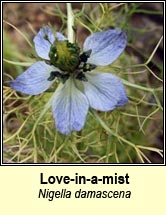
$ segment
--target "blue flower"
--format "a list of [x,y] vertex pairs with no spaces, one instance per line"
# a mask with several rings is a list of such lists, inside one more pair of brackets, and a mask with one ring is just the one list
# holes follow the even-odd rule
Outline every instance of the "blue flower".
[[115,107],[124,105],[128,101],[123,84],[119,78],[112,74],[104,73],[95,67],[100,66],[105,66],[110,64],[117,59],[124,49],[126,45],[126,34],[120,30],[109,30],[101,32],[97,32],[87,37],[83,45],[83,51],[75,44],[70,43],[65,36],[58,32],[54,35],[52,31],[49,27],[42,27],[34,39],[35,50],[41,59],[42,60],[35,63],[22,74],[18,76],[15,80],[11,81],[10,86],[15,90],[25,94],[34,95],[40,94],[49,88],[56,80],[61,81],[54,94],[52,102],[52,110],[57,130],[63,134],[67,135],[72,131],[78,131],[82,129],[84,125],[89,107],[101,111],[109,111],[114,109]]

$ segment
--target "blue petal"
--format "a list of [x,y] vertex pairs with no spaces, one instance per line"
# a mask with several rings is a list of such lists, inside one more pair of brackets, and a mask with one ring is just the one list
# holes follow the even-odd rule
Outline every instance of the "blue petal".
[[46,63],[42,61],[38,61],[40,62],[35,63],[22,74],[18,76],[15,80],[11,81],[10,84],[11,88],[22,93],[28,94],[31,95],[36,95],[41,93],[48,89],[52,84],[55,80],[51,81],[46,80],[49,78],[51,70],[52,71],[59,71],[56,68],[46,64]]
[[88,37],[87,38],[84,43],[83,48],[84,51],[92,50],[92,52],[89,59],[88,58],[88,63],[89,63],[101,66],[109,65],[110,64],[118,58],[118,57],[122,52],[126,46],[127,38],[126,40],[126,35],[123,31],[119,30],[106,30],[108,31],[98,32],[93,34]]
[[49,56],[48,56],[50,49],[51,44],[55,41],[55,38],[52,31],[49,27],[46,26],[46,27],[41,28],[37,35],[34,37],[34,41],[35,49],[39,57],[41,57],[41,58],[49,60]]
[[120,106],[125,104],[128,100],[126,96],[125,90],[123,85],[120,79],[114,75],[106,73],[101,73],[94,72],[90,73],[87,73],[86,76],[88,80],[88,82],[83,82],[84,88],[84,93],[88,99],[90,106],[91,107],[97,110],[104,111],[108,111],[113,109],[117,106]]
[[60,41],[67,40],[67,39],[64,35],[59,32],[56,32],[56,38]]
[[89,106],[88,102],[85,96],[82,92],[78,90],[74,84],[74,82],[71,78],[66,81],[64,85],[60,84],[55,93],[55,97],[53,98],[52,109],[55,120],[55,122],[57,130],[63,134],[67,135],[72,131],[77,131],[81,130],[84,125],[87,113]]

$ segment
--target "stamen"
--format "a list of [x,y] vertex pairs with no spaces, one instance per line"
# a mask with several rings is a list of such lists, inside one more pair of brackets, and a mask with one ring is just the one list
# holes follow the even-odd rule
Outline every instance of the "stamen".
[[63,74],[57,71],[52,71],[50,74],[49,78],[46,80],[51,81],[52,81],[56,78],[57,78],[64,84],[66,81],[70,76],[69,74]]
[[53,65],[52,64],[50,60],[44,60],[45,63],[49,65]]
[[61,73],[57,71],[52,71],[50,74],[49,78],[46,80],[51,81],[53,81],[56,77],[58,77],[56,78],[61,77]]
[[69,74],[61,74],[61,75],[60,79],[63,84],[65,83],[70,76]]
[[92,70],[96,68],[96,65],[92,64],[87,64],[85,63],[83,67],[83,72],[91,71]]
[[88,58],[90,57],[92,50],[91,49],[85,52],[80,55],[80,60],[81,62],[85,62],[86,63]]
[[81,72],[77,74],[76,79],[83,81],[88,81],[88,80],[83,72]]

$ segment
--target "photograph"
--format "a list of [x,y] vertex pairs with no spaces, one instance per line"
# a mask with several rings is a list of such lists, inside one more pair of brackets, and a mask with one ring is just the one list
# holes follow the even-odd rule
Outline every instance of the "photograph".
[[2,39],[3,66],[2,70],[3,102],[3,122],[2,165],[63,165],[68,164],[85,165],[164,165],[165,155],[163,108],[164,104],[163,84],[164,80],[164,49],[163,45],[164,17],[163,12],[165,3],[159,2],[88,2],[30,2],[25,1],[2,3],[2,28],[3,32]]

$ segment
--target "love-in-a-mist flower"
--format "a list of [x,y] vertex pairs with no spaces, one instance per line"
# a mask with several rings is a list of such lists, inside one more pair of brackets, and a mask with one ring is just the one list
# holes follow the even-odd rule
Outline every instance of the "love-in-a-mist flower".
[[56,80],[61,81],[53,96],[52,103],[52,110],[57,130],[63,134],[67,135],[72,131],[78,131],[83,128],[89,107],[101,111],[109,111],[114,109],[115,107],[124,105],[128,101],[123,84],[119,78],[112,74],[108,73],[103,73],[101,69],[97,70],[97,66],[105,66],[110,64],[119,57],[126,45],[126,34],[120,30],[109,30],[95,33],[87,37],[83,45],[83,49],[81,50],[76,43],[70,43],[65,36],[58,32],[57,32],[55,36],[50,28],[48,26],[41,28],[37,35],[35,36],[34,41],[35,48],[38,55],[42,60],[35,63],[22,74],[10,83],[10,86],[17,91],[27,94],[32,95],[40,94],[49,88]]

